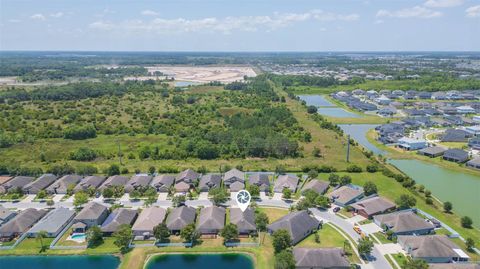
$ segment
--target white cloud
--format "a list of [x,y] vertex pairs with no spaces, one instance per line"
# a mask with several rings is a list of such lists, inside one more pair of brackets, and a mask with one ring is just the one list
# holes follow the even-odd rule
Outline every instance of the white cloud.
[[424,7],[418,6],[416,6],[411,8],[407,8],[395,11],[384,10],[384,9],[378,11],[376,15],[378,17],[382,17],[403,18],[422,18],[426,19],[440,17],[444,14],[442,12],[436,11]]
[[51,14],[50,13],[50,17],[57,18],[59,18],[63,16],[65,14],[62,12],[59,12]]
[[155,16],[159,15],[159,13],[151,10],[143,10],[141,13],[142,15],[147,16]]
[[464,2],[464,0],[427,0],[424,4],[425,6],[433,8],[445,8],[459,6],[463,4]]
[[46,17],[42,14],[38,13],[36,14],[35,14],[29,17],[32,19],[37,20],[46,20]]
[[466,16],[470,18],[480,17],[480,5],[475,5],[477,6],[472,6],[466,9],[465,12],[467,13]]
[[198,19],[189,19],[181,18],[171,19],[157,18],[148,21],[140,20],[131,20],[115,23],[101,20],[92,23],[88,26],[93,29],[106,30],[131,31],[137,31],[163,33],[196,32],[204,31],[205,32],[221,32],[227,34],[233,31],[257,31],[263,29],[268,31],[291,25],[297,22],[301,22],[310,20],[323,21],[353,21],[359,18],[359,14],[339,14],[317,10],[313,10],[303,13],[275,13],[271,16],[233,16],[222,18],[211,17]]

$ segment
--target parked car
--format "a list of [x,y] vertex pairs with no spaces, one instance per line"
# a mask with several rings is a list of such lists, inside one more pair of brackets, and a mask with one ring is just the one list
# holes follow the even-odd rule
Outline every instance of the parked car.
[[336,207],[333,209],[333,213],[334,211],[335,213],[339,211],[340,211],[340,207]]

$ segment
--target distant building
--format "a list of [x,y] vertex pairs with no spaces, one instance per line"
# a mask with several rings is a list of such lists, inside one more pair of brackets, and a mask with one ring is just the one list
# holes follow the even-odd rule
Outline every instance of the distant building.
[[468,152],[465,151],[460,149],[450,149],[444,152],[443,159],[449,161],[453,162],[462,163],[467,161],[469,157]]
[[464,130],[458,129],[447,129],[443,135],[441,137],[441,141],[444,142],[467,142],[468,138],[472,137],[472,134]]
[[444,153],[447,149],[443,147],[437,146],[432,146],[434,147],[430,147],[418,150],[417,153],[421,155],[427,156],[431,158],[440,157],[438,156],[443,156]]
[[404,137],[398,140],[398,147],[407,150],[415,150],[422,149],[428,146],[426,140],[422,139],[414,139],[406,137]]
[[478,158],[475,158],[471,160],[466,163],[466,166],[469,167],[477,169],[480,169],[480,157],[476,157]]

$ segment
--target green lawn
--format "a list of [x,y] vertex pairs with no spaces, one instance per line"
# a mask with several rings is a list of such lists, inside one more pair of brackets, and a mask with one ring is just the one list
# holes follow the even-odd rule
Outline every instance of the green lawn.
[[401,253],[397,253],[399,254],[393,254],[391,255],[396,262],[403,268],[403,266],[407,260],[407,257]]
[[310,248],[318,247],[322,248],[329,247],[338,247],[343,248],[346,239],[337,231],[331,226],[327,224],[324,224],[321,230],[316,231],[320,237],[320,243],[315,242],[315,236],[313,233],[296,245],[299,247],[312,247]]
[[373,234],[382,244],[385,244],[392,243],[392,241],[387,239],[386,235],[380,232],[378,232]]
[[85,246],[86,244],[86,242],[82,243],[78,243],[75,241],[71,240],[67,240],[67,239],[70,235],[70,231],[68,231],[64,233],[61,238],[56,244],[56,246]]

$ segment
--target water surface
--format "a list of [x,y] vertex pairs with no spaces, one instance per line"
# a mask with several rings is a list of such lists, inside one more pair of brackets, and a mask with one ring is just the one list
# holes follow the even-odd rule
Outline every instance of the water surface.
[[318,113],[325,116],[341,118],[361,118],[362,116],[358,114],[350,112],[342,108],[336,107],[328,108],[330,107],[324,108],[326,107],[320,107],[322,108],[318,108]]
[[376,128],[379,125],[373,124],[340,124],[342,125],[338,125],[345,133],[350,135],[352,139],[353,139],[365,148],[371,151],[375,154],[380,154],[385,155],[386,152],[380,149],[368,141],[367,136],[367,132],[372,129]]
[[315,106],[319,107],[322,106],[331,107],[335,107],[336,105],[325,99],[323,96],[319,95],[298,95],[298,96],[301,100],[305,101],[308,106],[312,105]]
[[176,87],[184,87],[197,85],[201,84],[201,83],[189,81],[176,81],[175,84]]
[[251,258],[243,254],[170,254],[168,255],[159,255],[152,258],[148,263],[145,269],[255,269]]
[[118,268],[120,261],[116,256],[85,256],[77,255],[75,256],[10,256],[0,257],[0,268],[3,269],[77,269],[114,269]]

